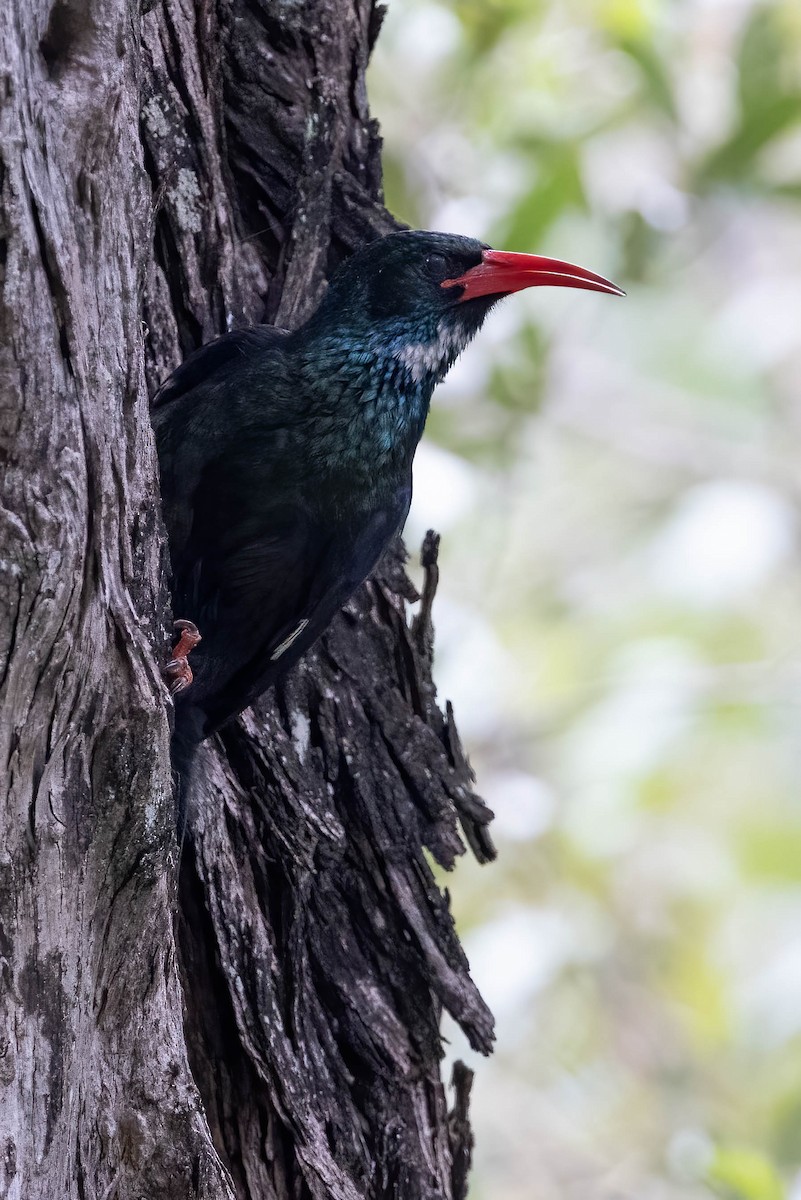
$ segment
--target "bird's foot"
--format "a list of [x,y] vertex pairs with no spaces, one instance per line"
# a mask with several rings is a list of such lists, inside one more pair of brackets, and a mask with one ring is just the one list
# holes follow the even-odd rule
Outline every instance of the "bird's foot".
[[191,651],[202,639],[196,625],[189,620],[181,619],[174,622],[174,628],[180,631],[180,637],[172,652],[172,657],[163,670],[163,676],[172,696],[184,691],[190,686],[193,680],[193,673],[189,665],[188,656]]

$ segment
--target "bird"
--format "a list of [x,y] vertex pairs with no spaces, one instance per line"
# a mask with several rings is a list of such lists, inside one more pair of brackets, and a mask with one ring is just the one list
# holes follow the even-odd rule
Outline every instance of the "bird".
[[424,429],[433,392],[499,300],[526,287],[550,285],[624,295],[621,289],[600,275],[555,258],[496,250],[473,237],[404,229],[372,241],[339,266],[315,312],[294,331],[261,325],[231,331],[193,352],[158,389],[151,406],[170,559],[172,608],[181,637],[166,674],[175,700],[174,765],[179,775],[188,773],[197,746],[266,691],[302,657],[373,569],[406,520],[412,496],[412,462]]

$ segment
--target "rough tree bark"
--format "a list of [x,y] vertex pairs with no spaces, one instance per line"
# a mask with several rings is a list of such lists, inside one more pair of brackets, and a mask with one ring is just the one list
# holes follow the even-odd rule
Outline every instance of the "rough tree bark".
[[428,541],[426,595],[411,624],[406,604],[414,598],[398,547],[290,679],[204,750],[202,780],[178,877],[168,756],[169,706],[159,675],[169,623],[148,392],[191,348],[233,325],[260,320],[296,323],[310,310],[337,260],[393,224],[380,201],[380,140],[367,112],[364,72],[381,14],[370,0],[165,0],[140,7],[128,0],[6,0],[0,20],[0,651],[0,760],[5,781],[0,876],[0,1195],[7,1200],[361,1197],[463,1197],[470,1151],[469,1072],[459,1070],[452,1114],[440,1078],[439,1012],[446,1006],[479,1050],[490,1049],[492,1020],[474,985],[425,852],[449,868],[467,840],[482,861],[492,856],[487,810],[475,794],[451,716],[437,709],[430,672],[436,541]]

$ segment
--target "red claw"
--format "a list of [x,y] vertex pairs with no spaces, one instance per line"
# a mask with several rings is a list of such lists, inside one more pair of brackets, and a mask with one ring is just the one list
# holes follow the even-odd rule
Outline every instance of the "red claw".
[[184,691],[190,686],[193,680],[193,674],[188,662],[188,656],[191,651],[202,639],[196,625],[189,620],[181,619],[174,622],[174,628],[180,631],[180,638],[173,650],[171,659],[163,669],[163,676],[172,696]]

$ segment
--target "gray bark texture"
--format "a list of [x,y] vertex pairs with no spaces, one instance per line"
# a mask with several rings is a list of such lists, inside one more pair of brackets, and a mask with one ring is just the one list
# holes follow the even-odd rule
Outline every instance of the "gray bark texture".
[[141,8],[128,0],[3,0],[0,25],[0,750],[4,800],[0,852],[0,1200],[342,1200],[465,1196],[471,1143],[467,1109],[471,1073],[458,1066],[451,1113],[440,1074],[439,1016],[446,1007],[481,1052],[491,1048],[492,1020],[474,985],[429,859],[449,868],[468,842],[481,861],[492,857],[488,811],[476,795],[450,712],[438,710],[431,680],[431,606],[436,586],[436,538],[426,539],[424,596],[413,621],[406,614],[414,595],[398,545],[287,682],[205,746],[179,871],[169,760],[170,704],[160,677],[171,620],[148,395],[189,350],[228,328],[257,321],[297,324],[314,306],[336,261],[394,224],[381,204],[380,141],[367,109],[364,72],[381,14],[369,0],[159,0]]

